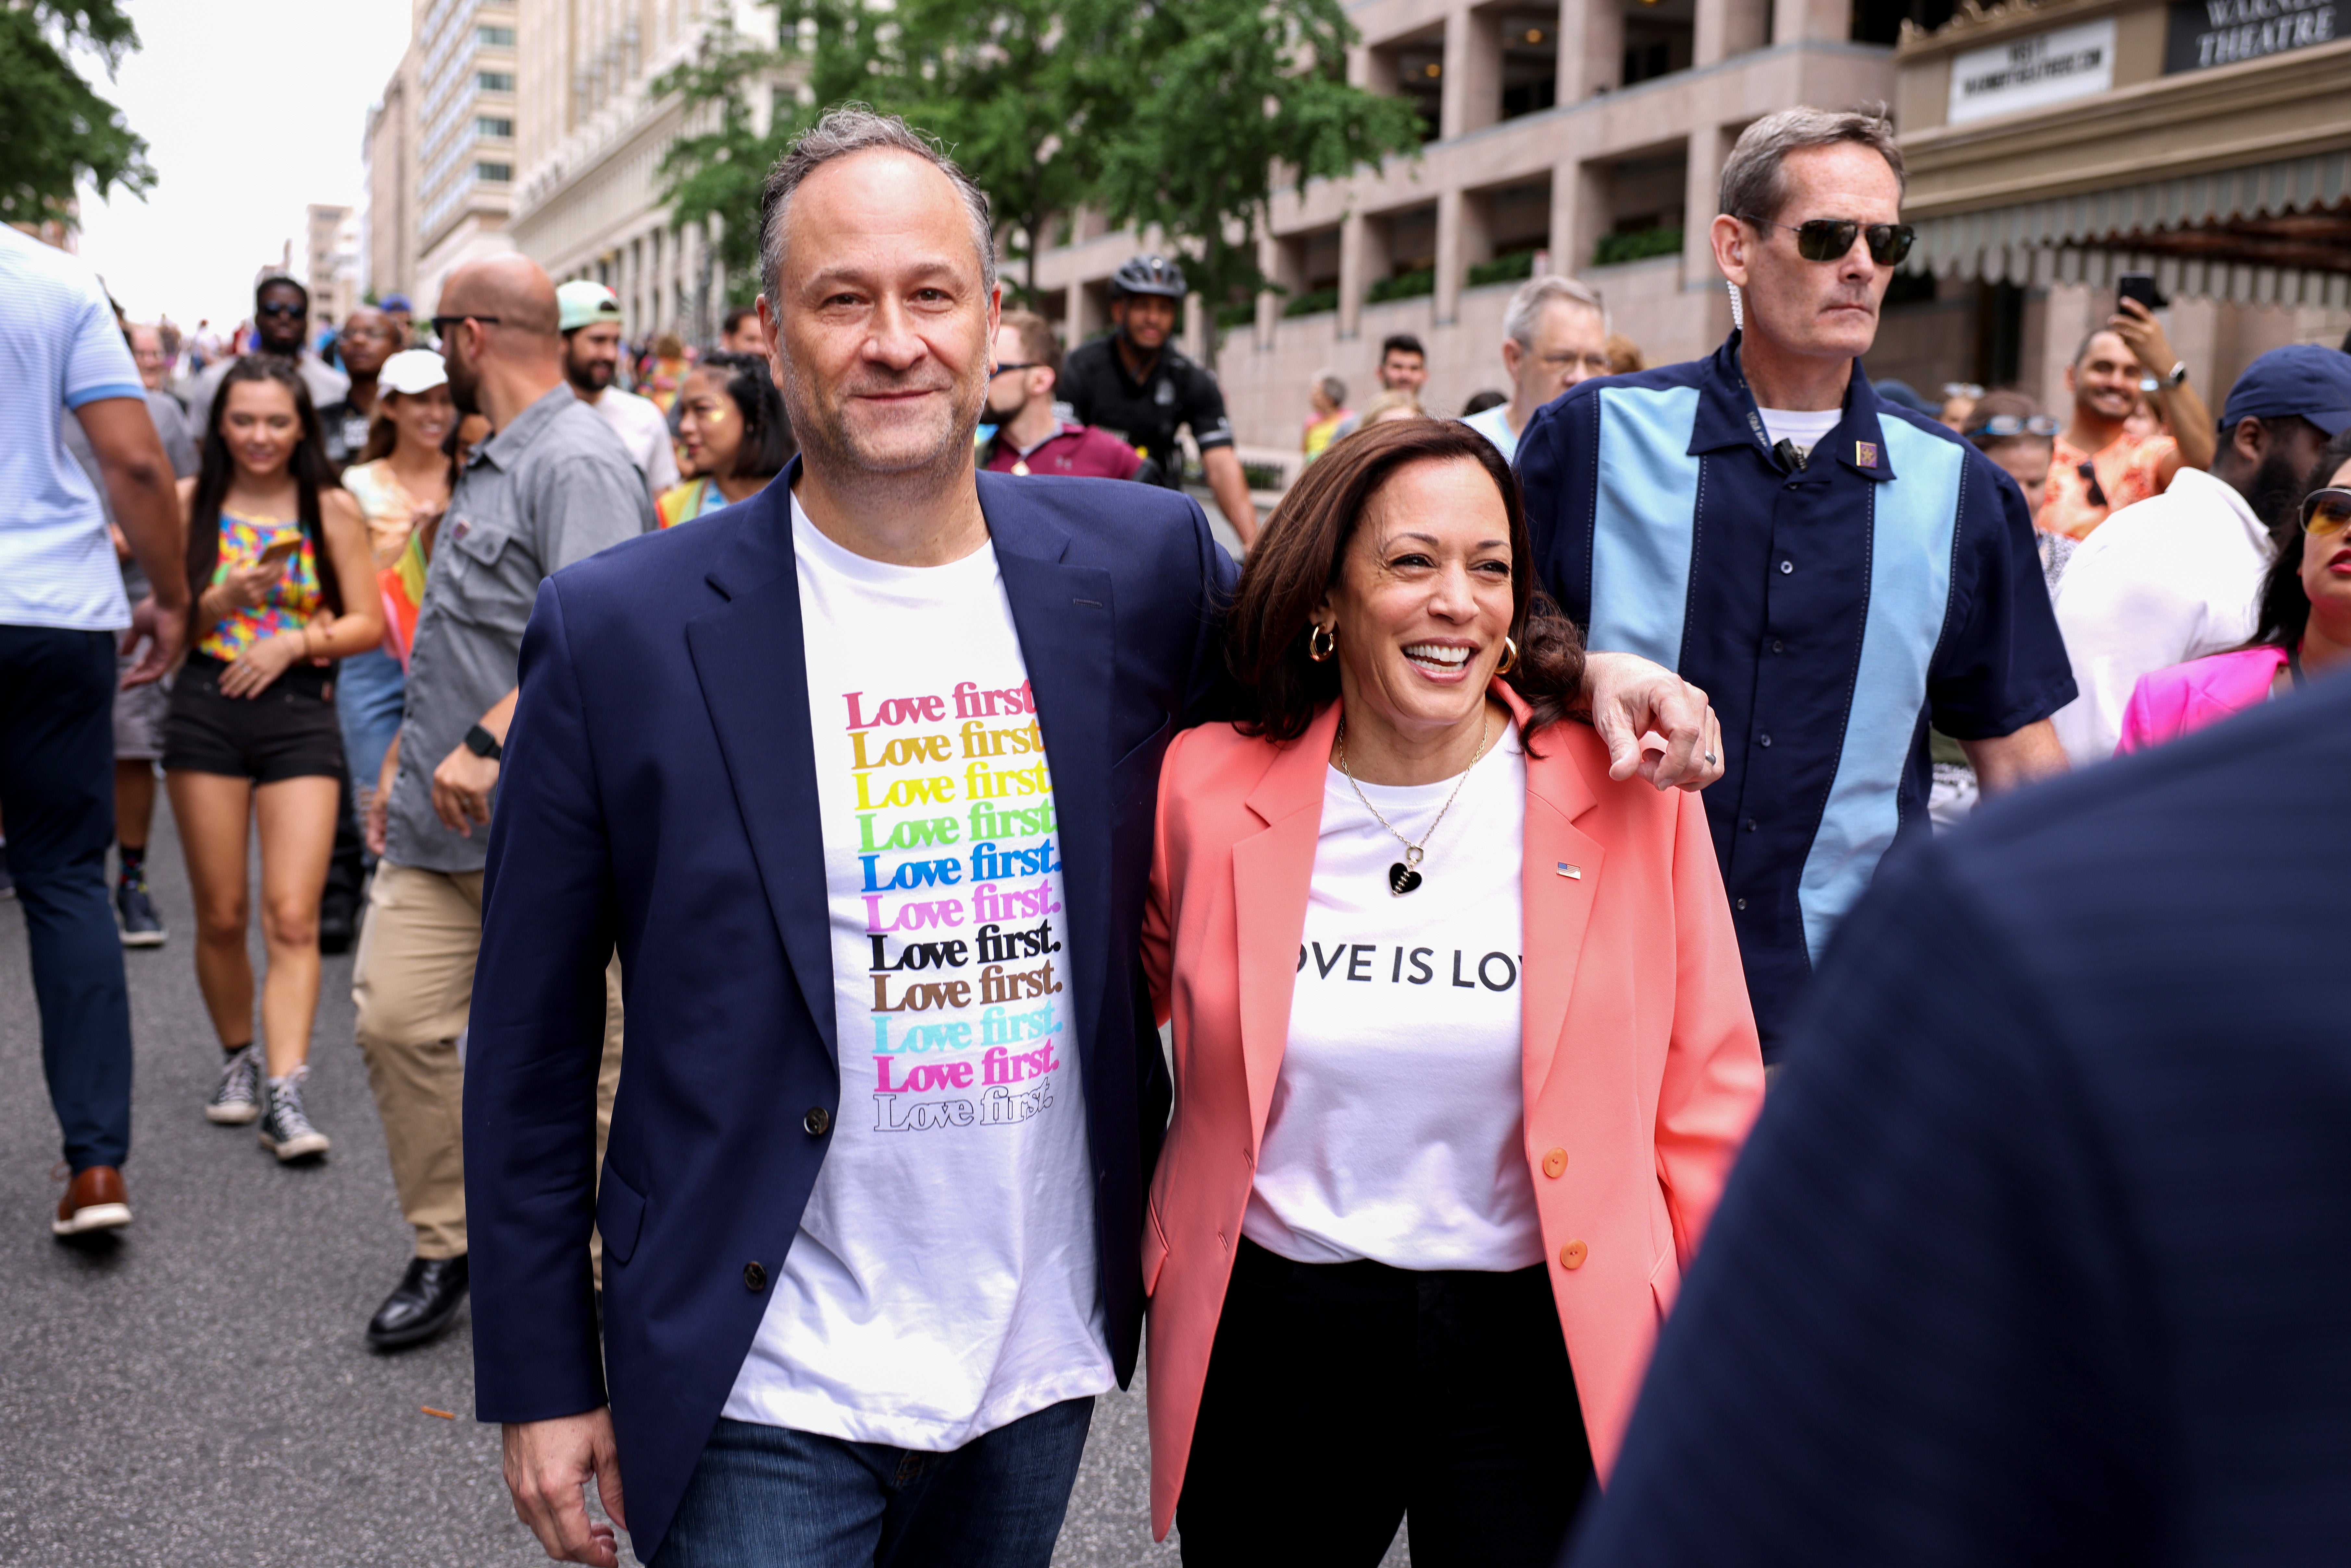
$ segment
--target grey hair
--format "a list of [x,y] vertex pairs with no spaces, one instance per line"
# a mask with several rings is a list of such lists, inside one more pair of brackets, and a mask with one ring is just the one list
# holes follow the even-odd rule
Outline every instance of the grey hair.
[[850,103],[834,108],[793,139],[763,183],[760,205],[761,240],[759,264],[761,287],[773,309],[778,306],[780,274],[789,203],[799,185],[822,164],[860,152],[878,149],[902,152],[931,164],[949,178],[965,202],[982,268],[985,291],[992,295],[997,287],[998,269],[989,204],[986,194],[958,166],[937,141],[895,115],[881,114],[864,104]]
[[1740,137],[1722,169],[1719,190],[1720,213],[1750,222],[1777,222],[1788,196],[1782,172],[1785,155],[1796,150],[1850,142],[1869,148],[1886,159],[1902,192],[1907,193],[1907,172],[1886,106],[1876,102],[1841,111],[1802,106],[1775,112],[1750,124]]
[[1346,395],[1345,383],[1336,373],[1325,371],[1317,376],[1316,384],[1326,398],[1335,406],[1343,406]]
[[1506,308],[1503,325],[1506,336],[1524,348],[1531,349],[1534,330],[1544,308],[1555,300],[1590,308],[1601,316],[1604,331],[1608,329],[1608,314],[1600,291],[1577,279],[1555,275],[1532,277],[1514,292]]

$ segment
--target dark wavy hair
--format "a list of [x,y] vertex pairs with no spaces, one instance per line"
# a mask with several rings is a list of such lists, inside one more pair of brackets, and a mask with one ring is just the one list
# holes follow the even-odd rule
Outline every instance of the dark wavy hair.
[[220,507],[235,478],[235,462],[221,429],[231,389],[239,384],[267,382],[286,388],[292,397],[302,434],[288,457],[288,469],[298,486],[299,524],[311,547],[326,608],[340,616],[345,604],[332,559],[323,540],[319,496],[325,490],[341,488],[326,457],[319,418],[304,382],[291,361],[275,355],[249,354],[237,359],[222,378],[207,414],[199,472],[192,500],[186,559],[191,595],[199,598],[210,585],[218,562]]
[[2351,428],[2330,439],[2307,477],[2294,504],[2282,517],[2282,537],[2274,560],[2265,575],[2258,603],[2255,631],[2243,648],[2273,647],[2291,651],[2298,647],[2305,632],[2312,607],[2301,578],[2304,535],[2292,521],[2298,515],[2301,499],[2314,490],[2328,487],[2336,470],[2351,460]]
[[723,377],[722,388],[736,405],[742,421],[741,443],[736,461],[735,478],[772,478],[783,470],[797,450],[787,411],[765,360],[754,355],[727,351],[703,353],[692,370],[715,372]]
[[1583,647],[1574,624],[1534,585],[1531,543],[1520,486],[1499,452],[1481,434],[1455,421],[1418,420],[1384,423],[1362,430],[1329,448],[1285,494],[1248,557],[1227,622],[1226,660],[1241,690],[1238,724],[1243,732],[1288,742],[1303,734],[1318,711],[1340,694],[1338,664],[1311,661],[1307,643],[1315,609],[1336,580],[1370,501],[1398,471],[1412,464],[1468,461],[1481,466],[1502,498],[1509,521],[1513,600],[1510,636],[1520,650],[1518,663],[1503,678],[1531,709],[1521,740],[1564,717],[1580,717]]

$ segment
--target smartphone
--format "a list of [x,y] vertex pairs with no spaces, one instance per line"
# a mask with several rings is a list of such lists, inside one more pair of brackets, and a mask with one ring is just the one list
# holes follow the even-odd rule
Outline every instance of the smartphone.
[[272,541],[256,558],[256,566],[282,565],[298,552],[303,541],[302,534],[296,532],[289,532]]
[[2124,273],[2118,277],[2117,299],[2135,299],[2151,312],[2167,308],[2169,301],[2159,292],[2154,275],[2143,273]]

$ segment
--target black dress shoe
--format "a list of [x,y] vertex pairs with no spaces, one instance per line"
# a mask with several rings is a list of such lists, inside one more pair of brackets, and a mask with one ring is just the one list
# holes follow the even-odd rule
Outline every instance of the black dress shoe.
[[356,909],[346,900],[330,896],[321,901],[317,931],[321,954],[334,956],[348,953],[354,944],[357,933]]
[[468,1280],[467,1258],[463,1255],[448,1259],[413,1259],[399,1284],[370,1321],[367,1338],[371,1348],[380,1350],[403,1348],[429,1339],[443,1330],[455,1316],[466,1293]]

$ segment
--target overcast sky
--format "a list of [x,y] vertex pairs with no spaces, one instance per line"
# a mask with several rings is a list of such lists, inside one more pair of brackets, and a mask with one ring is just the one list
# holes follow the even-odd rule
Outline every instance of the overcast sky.
[[313,202],[359,205],[365,115],[396,67],[408,37],[409,0],[124,0],[143,45],[110,85],[99,62],[76,61],[148,144],[158,182],[144,202],[119,192],[104,204],[84,193],[78,250],[135,319],[152,320],[163,310],[187,327],[208,316],[217,327],[249,314],[254,274],[293,241],[295,275],[306,273],[306,207]]

